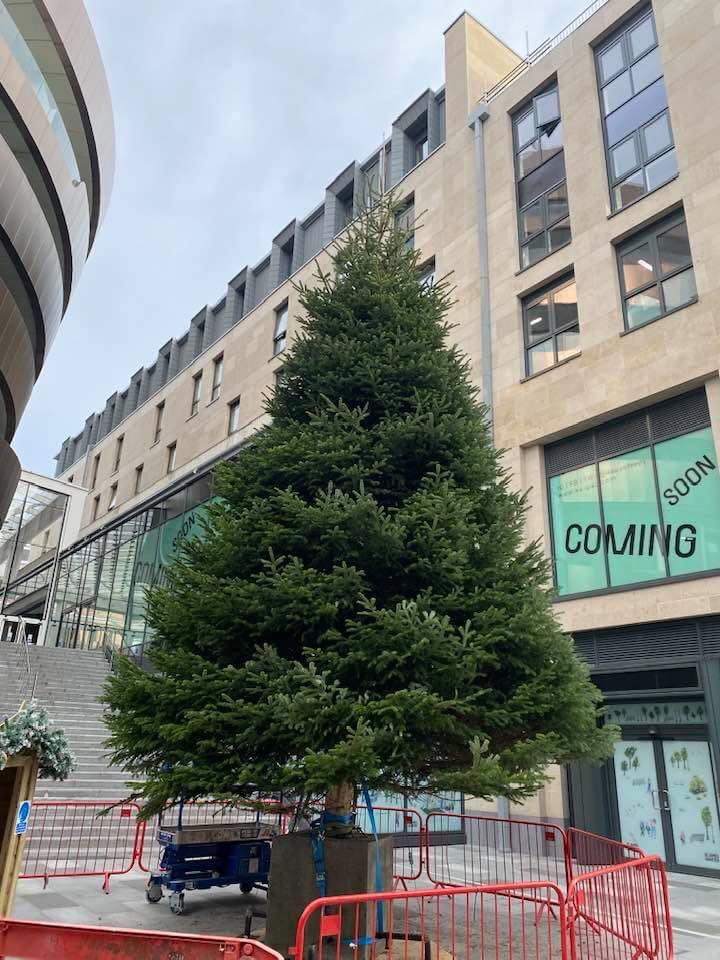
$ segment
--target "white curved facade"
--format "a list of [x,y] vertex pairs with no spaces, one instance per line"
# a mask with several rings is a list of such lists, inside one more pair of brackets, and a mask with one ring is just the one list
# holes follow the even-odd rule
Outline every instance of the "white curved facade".
[[0,523],[3,518],[21,470],[10,443],[83,268],[109,200],[114,172],[114,129],[109,89],[95,37],[82,0],[0,0]]

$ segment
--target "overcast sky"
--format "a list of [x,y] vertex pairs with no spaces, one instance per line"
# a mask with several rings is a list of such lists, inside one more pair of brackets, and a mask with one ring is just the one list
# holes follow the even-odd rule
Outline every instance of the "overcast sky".
[[[80,432],[89,413],[102,409],[109,394],[126,387],[135,370],[153,362],[160,345],[183,332],[199,308],[222,297],[228,281],[246,264],[254,265],[270,248],[271,239],[295,216],[304,216],[323,199],[325,186],[353,159],[363,160],[389,131],[392,120],[428,86],[437,89],[443,82],[443,30],[463,10],[460,0],[134,0],[85,0],[105,64],[114,108],[117,144],[116,175],[110,208],[13,443],[25,468],[52,475],[55,455],[65,437]],[[582,9],[582,0],[513,0],[468,0],[467,9],[512,47],[524,53],[526,29],[531,49],[564,27]]]

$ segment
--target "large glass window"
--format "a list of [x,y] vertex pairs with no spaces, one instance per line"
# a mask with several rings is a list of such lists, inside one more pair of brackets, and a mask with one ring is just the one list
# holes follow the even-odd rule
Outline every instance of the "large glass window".
[[138,654],[151,636],[146,621],[146,592],[148,587],[163,582],[166,566],[177,556],[184,540],[203,534],[202,520],[212,493],[210,476],[206,474],[154,506],[127,520],[61,559],[53,597],[49,609],[47,644],[91,648],[109,644],[130,653]]
[[537,373],[578,353],[580,348],[576,285],[574,279],[566,277],[525,300],[523,308],[527,376]]
[[596,52],[597,69],[613,209],[620,209],[669,180],[677,173],[677,163],[653,15],[651,9],[646,9],[611,36]]
[[569,242],[571,237],[558,88],[554,86],[538,94],[530,104],[523,108],[513,119],[513,129],[518,206],[520,257],[521,266],[526,267]]
[[681,211],[630,237],[617,248],[626,327],[630,329],[645,324],[694,301],[697,295],[691,252],[684,213]]
[[[549,490],[555,575],[558,594],[562,596],[720,569],[720,474],[710,426],[682,433],[681,421],[677,428],[679,435],[660,439],[669,432],[667,421],[643,413],[630,424],[619,422],[583,438],[582,442],[592,462],[549,476]],[[610,448],[618,443],[635,448],[610,456]]]

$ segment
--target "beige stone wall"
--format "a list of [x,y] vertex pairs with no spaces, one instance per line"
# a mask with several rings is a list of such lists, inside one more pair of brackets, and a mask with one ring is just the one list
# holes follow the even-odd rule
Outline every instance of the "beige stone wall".
[[[612,0],[490,104],[491,118],[486,122],[491,293],[494,336],[495,418],[497,444],[509,450],[508,458],[520,488],[531,489],[528,535],[549,542],[542,446],[548,442],[707,381],[716,432],[718,355],[720,314],[720,248],[716,241],[719,217],[720,121],[711,105],[718,95],[713,52],[720,41],[720,28],[709,0],[680,4],[665,0],[653,3],[678,158],[679,177],[633,205],[611,217],[592,44],[622,19],[632,5],[624,0]],[[531,94],[555,76],[559,84],[573,243],[524,271],[519,270],[510,113]],[[625,336],[618,273],[613,243],[681,203],[685,209],[698,289],[699,302]],[[560,602],[556,609],[568,631],[715,612],[720,608],[720,584],[710,577],[681,583],[629,590],[605,596]],[[577,283],[582,355],[523,383],[524,366],[521,297],[572,267]]]

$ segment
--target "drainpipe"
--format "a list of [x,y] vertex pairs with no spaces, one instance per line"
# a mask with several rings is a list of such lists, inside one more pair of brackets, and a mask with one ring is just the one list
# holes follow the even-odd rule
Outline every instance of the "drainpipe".
[[[474,153],[476,180],[476,200],[479,260],[480,304],[480,369],[481,399],[485,405],[491,440],[494,440],[493,370],[492,361],[492,331],[490,297],[488,230],[485,158],[484,147],[484,123],[490,116],[488,104],[481,100],[468,116],[468,124],[474,135]],[[497,816],[503,820],[510,820],[510,805],[507,798],[497,797]],[[505,848],[509,847],[509,825],[503,824],[501,831],[501,845]]]
[[480,297],[480,375],[481,399],[486,407],[491,439],[494,438],[493,379],[492,356],[492,335],[489,278],[489,264],[486,179],[484,147],[484,123],[490,115],[487,103],[480,101],[468,116],[468,124],[474,135],[474,150],[476,181],[476,199],[478,234]]

